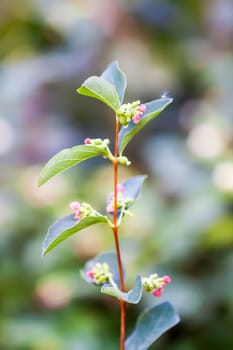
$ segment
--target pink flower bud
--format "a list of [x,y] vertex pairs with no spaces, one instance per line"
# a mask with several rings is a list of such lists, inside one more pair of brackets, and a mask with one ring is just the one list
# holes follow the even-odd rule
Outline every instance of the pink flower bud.
[[120,193],[124,192],[124,186],[121,184],[117,184],[117,192]]
[[171,281],[171,277],[167,275],[163,277],[163,281],[165,284],[169,284]]
[[159,289],[157,289],[153,291],[153,295],[156,297],[160,297],[161,295],[161,290]]
[[114,210],[114,207],[112,202],[108,203],[107,202],[106,211],[111,214],[112,214]]
[[145,104],[140,104],[138,108],[139,111],[141,112],[145,112],[147,108]]
[[132,119],[132,121],[136,124],[138,124],[140,121],[142,117],[142,113],[137,113]]
[[94,278],[94,274],[92,270],[90,270],[86,272],[87,277],[91,278],[92,280]]
[[78,220],[80,220],[81,216],[81,206],[79,202],[73,202],[70,204],[70,208],[74,211],[75,215],[75,219]]
[[80,203],[76,201],[71,203],[70,204],[70,208],[75,212],[79,212],[81,208]]
[[92,143],[92,140],[89,138],[85,138],[84,143],[85,144],[87,145]]

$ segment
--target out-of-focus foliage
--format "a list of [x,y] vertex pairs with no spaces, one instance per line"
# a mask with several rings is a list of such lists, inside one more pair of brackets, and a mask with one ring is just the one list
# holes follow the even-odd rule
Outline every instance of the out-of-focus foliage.
[[[137,171],[122,168],[120,176],[123,182],[128,176],[149,173],[140,201],[133,207],[134,216],[125,221],[122,230],[122,249],[126,262],[129,287],[133,285],[137,273],[147,274],[155,271],[172,275],[173,282],[166,291],[162,300],[171,299],[183,319],[181,324],[159,340],[155,349],[178,350],[231,350],[233,346],[233,215],[232,211],[233,181],[233,157],[232,153],[233,117],[232,107],[233,73],[232,41],[233,31],[233,0],[182,1],[158,0],[115,1],[111,0],[98,1],[82,0],[31,1],[2,0],[0,6],[0,163],[1,167],[0,180],[0,348],[4,350],[118,349],[118,304],[110,297],[98,294],[80,278],[79,271],[87,259],[113,247],[113,240],[109,230],[103,226],[88,228],[81,234],[60,245],[56,252],[41,260],[41,245],[48,226],[59,217],[69,213],[69,203],[74,200],[87,200],[100,212],[104,207],[107,193],[112,191],[112,171],[103,160],[87,161],[81,166],[57,177],[40,189],[36,185],[39,172],[43,163],[61,149],[82,143],[84,137],[107,137],[113,134],[113,115],[100,103],[77,95],[75,91],[88,76],[102,72],[109,62],[117,59],[128,77],[127,102],[140,98],[143,103],[159,97],[167,89],[175,102],[128,146],[126,154],[135,163]],[[134,308],[128,307],[128,332],[133,328],[137,312]],[[151,303],[151,299],[144,298],[144,306]]]

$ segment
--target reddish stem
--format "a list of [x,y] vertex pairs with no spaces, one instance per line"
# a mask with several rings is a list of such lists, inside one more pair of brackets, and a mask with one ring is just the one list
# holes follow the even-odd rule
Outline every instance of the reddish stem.
[[[113,231],[116,251],[118,267],[118,269],[120,280],[120,288],[123,293],[125,289],[124,282],[123,269],[122,265],[120,249],[119,242],[118,234],[117,215],[117,194],[118,172],[118,142],[119,122],[117,117],[116,117],[115,140],[114,160],[113,164],[114,168],[114,202],[113,225]],[[124,350],[125,348],[124,344],[125,340],[125,302],[122,300],[120,300],[121,319],[120,334],[120,350]]]

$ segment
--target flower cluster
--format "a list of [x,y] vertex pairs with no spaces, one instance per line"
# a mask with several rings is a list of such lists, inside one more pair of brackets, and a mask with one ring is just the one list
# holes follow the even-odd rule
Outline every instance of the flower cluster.
[[164,287],[165,285],[170,283],[171,281],[171,277],[166,275],[162,277],[159,277],[158,274],[153,274],[146,278],[143,278],[142,281],[144,289],[146,292],[151,293],[156,297],[160,297],[164,289]]
[[84,139],[84,144],[87,145],[92,145],[101,147],[105,148],[109,145],[110,141],[109,139],[99,139],[101,138],[92,139],[88,137]]
[[[121,184],[117,184],[117,209],[121,209],[123,207],[124,203],[122,197],[122,195],[124,191],[124,186]],[[114,193],[110,193],[107,199],[107,203],[106,210],[108,213],[113,214],[114,210]]]
[[91,279],[95,283],[98,285],[105,283],[109,283],[112,279],[112,275],[110,271],[109,265],[106,263],[96,263],[91,269],[86,272],[86,276]]
[[[114,161],[114,157],[111,152],[109,148],[110,140],[108,139],[103,139],[99,138],[93,139],[89,137],[84,139],[84,144],[97,147],[101,152],[102,153],[104,158],[108,158],[109,160]],[[125,165],[129,165],[131,163],[126,159],[125,161],[125,159],[121,161],[124,161]]]
[[70,207],[73,211],[75,215],[74,216],[77,221],[80,221],[82,217],[85,217],[91,215],[91,212],[93,212],[93,208],[87,203],[83,202],[81,205],[78,201],[73,201],[75,202],[70,203]]
[[132,120],[135,124],[138,124],[147,108],[145,104],[140,104],[142,103],[138,100],[136,101],[134,101],[134,102],[121,105],[121,106],[117,112],[117,115],[119,118],[120,123],[125,127],[127,127],[129,122]]

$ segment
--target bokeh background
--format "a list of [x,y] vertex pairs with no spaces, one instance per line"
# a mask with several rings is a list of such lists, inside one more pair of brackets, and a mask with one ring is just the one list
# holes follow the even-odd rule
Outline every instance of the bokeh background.
[[[106,195],[112,188],[112,168],[102,159],[89,161],[55,178],[39,190],[36,185],[38,174],[43,164],[60,149],[82,143],[85,137],[113,137],[114,115],[98,101],[77,95],[76,90],[88,76],[100,74],[111,61],[117,59],[128,78],[127,102],[140,98],[142,102],[158,98],[167,90],[174,99],[174,103],[152,123],[141,132],[126,149],[126,154],[134,165],[120,170],[121,180],[133,175],[147,173],[149,177],[140,200],[132,209],[134,216],[126,220],[121,231],[122,252],[127,266],[127,282],[130,287],[137,273],[148,274],[155,271],[172,275],[173,282],[166,290],[161,300],[170,300],[181,315],[181,323],[161,338],[151,349],[164,350],[233,350],[233,159],[232,155],[233,133],[233,113],[232,102],[233,80],[233,0],[121,0],[52,0],[1,0],[0,7],[0,266],[0,350],[89,350],[118,350],[119,312],[118,305],[112,298],[98,294],[97,289],[82,282],[79,272],[86,260],[105,250],[113,250],[113,240],[110,232],[101,226],[95,226],[66,241],[42,260],[41,255],[41,244],[49,225],[58,218],[69,213],[69,203],[74,200],[86,201],[104,212]],[[161,301],[148,295],[138,307],[128,307],[128,333],[132,328],[137,316],[143,308]]]

